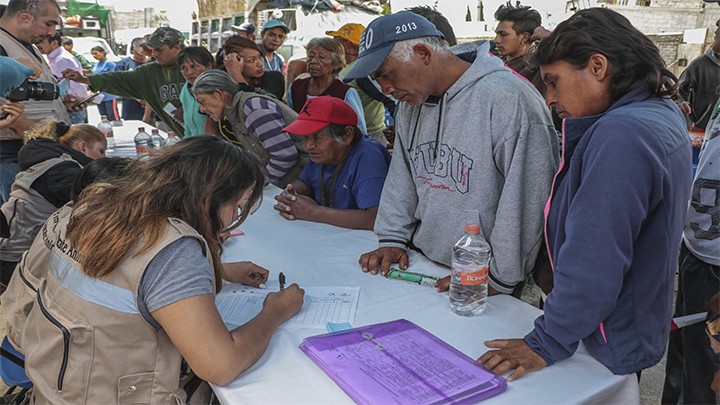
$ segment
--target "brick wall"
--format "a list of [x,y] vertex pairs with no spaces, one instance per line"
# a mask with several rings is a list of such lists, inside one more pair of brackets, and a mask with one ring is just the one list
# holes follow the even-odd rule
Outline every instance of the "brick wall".
[[211,18],[216,18],[220,16],[230,15],[243,13],[245,10],[245,0],[197,0],[198,8],[198,18],[201,20]]
[[720,8],[715,4],[711,3],[704,9],[696,7],[688,8],[672,7],[674,8],[656,7],[612,6],[609,7],[625,16],[636,28],[645,33],[681,32],[687,29],[705,27],[714,29],[715,23],[720,17]]
[[[720,7],[715,3],[706,3],[700,0],[652,0],[650,7],[607,5],[607,7],[616,11],[625,16],[634,26],[647,35],[658,47],[663,58],[672,72],[679,76],[685,67],[685,62],[689,63],[704,52],[712,43],[716,27],[715,23],[720,17]],[[682,42],[684,30],[708,28],[705,44],[686,44]]]
[[683,34],[650,34],[648,36],[658,47],[665,62],[670,68],[671,71],[677,75],[682,71],[682,67],[678,65],[677,61],[678,57],[678,47],[682,42]]

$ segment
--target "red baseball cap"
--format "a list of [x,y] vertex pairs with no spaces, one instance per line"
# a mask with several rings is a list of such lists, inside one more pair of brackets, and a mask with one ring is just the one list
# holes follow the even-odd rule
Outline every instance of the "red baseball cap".
[[338,98],[330,96],[319,96],[310,99],[306,102],[295,121],[283,129],[286,132],[298,135],[305,136],[313,134],[321,130],[329,124],[335,124],[347,126],[357,126],[358,122],[358,117],[354,110],[344,101]]

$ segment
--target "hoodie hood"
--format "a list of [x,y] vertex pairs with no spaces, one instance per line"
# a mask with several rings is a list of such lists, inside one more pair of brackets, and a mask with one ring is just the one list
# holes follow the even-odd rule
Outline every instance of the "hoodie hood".
[[464,60],[471,63],[475,60],[479,47],[483,44],[487,44],[489,48],[489,51],[499,58],[498,54],[494,53],[496,45],[494,40],[476,40],[478,41],[466,42],[461,44],[453,45],[450,49],[455,55]]
[[70,155],[72,159],[84,166],[93,160],[82,153],[67,147],[54,140],[43,138],[29,140],[18,152],[18,161],[21,170],[26,170],[36,164],[52,158],[60,157],[64,153]]
[[[489,41],[478,41],[479,45],[476,49],[476,54],[469,69],[448,89],[446,93],[448,98],[451,99],[461,91],[485,76],[494,72],[501,71],[508,69],[500,59],[490,53],[490,46]],[[465,60],[462,56],[456,53],[455,47],[453,47],[453,53]],[[471,56],[467,53],[464,53],[463,56]],[[463,47],[456,50],[461,51]]]
[[705,56],[706,56],[716,65],[720,67],[720,53],[714,51],[712,47],[711,47],[706,51]]
[[[466,89],[471,89],[473,84],[491,73],[505,71],[509,70],[500,59],[490,53],[490,45],[489,41],[477,41],[470,44],[479,45],[472,52],[470,47],[465,45],[456,46],[451,49],[455,55],[466,61],[471,62],[471,65],[461,76],[442,96],[438,97],[430,96],[415,112],[415,125],[412,130],[410,148],[415,148],[416,133],[419,129],[420,125],[423,106],[428,104],[439,106],[439,118],[437,124],[434,157],[439,153],[439,149],[443,142],[443,133],[446,105]],[[472,62],[467,59],[472,57]],[[460,52],[463,56],[460,55],[456,52]]]

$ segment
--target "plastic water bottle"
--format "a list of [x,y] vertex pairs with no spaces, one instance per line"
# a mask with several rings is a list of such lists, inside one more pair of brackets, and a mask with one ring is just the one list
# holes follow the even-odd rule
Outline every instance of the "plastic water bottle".
[[180,140],[175,134],[173,131],[169,131],[168,134],[168,135],[165,141],[165,146],[168,147],[173,145],[179,142]]
[[115,143],[114,139],[113,126],[111,122],[107,118],[105,115],[101,116],[101,122],[96,127],[105,135],[107,142],[107,149],[112,151],[115,147]]
[[149,156],[151,152],[154,147],[152,139],[150,135],[146,133],[144,127],[138,127],[138,133],[135,135],[134,140],[137,156],[140,157]]
[[479,224],[467,224],[465,228],[465,235],[452,247],[452,258],[451,269],[452,273],[449,294],[450,308],[457,314],[463,316],[473,316],[482,314],[486,309],[489,268],[491,253],[490,247],[481,234]]
[[166,142],[164,138],[159,134],[159,130],[155,128],[154,127],[151,131],[151,137],[153,141],[153,143],[158,150],[165,146]]

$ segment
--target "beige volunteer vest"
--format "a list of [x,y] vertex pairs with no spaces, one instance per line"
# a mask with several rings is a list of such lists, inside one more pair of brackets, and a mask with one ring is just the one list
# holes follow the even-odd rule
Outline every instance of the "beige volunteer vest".
[[[20,349],[26,357],[26,372],[34,384],[34,398],[36,403],[69,404],[181,404],[185,402],[185,392],[179,387],[182,357],[163,330],[157,331],[144,320],[137,307],[136,298],[141,279],[148,264],[165,246],[182,237],[189,236],[199,239],[207,252],[207,246],[201,236],[187,224],[177,219],[168,219],[168,225],[164,235],[150,250],[137,256],[129,255],[113,273],[101,279],[89,277],[82,273],[78,253],[64,236],[72,209],[66,206],[51,216],[37,241],[42,245],[32,248],[41,249],[42,253],[25,256],[18,272],[22,275],[32,275],[32,282],[39,282],[36,301],[29,313],[20,337]],[[8,288],[18,289],[23,281],[15,276]],[[44,277],[41,269],[47,269]]]
[[[51,82],[57,84],[57,81],[53,75],[51,69],[45,60],[40,54],[37,49],[33,46],[34,53],[32,53],[8,33],[0,29],[0,42],[10,58],[22,57],[36,64],[41,70],[41,75],[36,81]],[[38,101],[30,99],[24,102],[25,109],[23,115],[28,118],[35,121],[40,121],[50,119],[60,120],[70,125],[71,119],[61,99],[49,101]],[[22,139],[22,134],[16,134],[13,130],[6,128],[0,128],[0,140],[18,139]],[[0,97],[0,106],[6,102],[6,98]]]
[[58,164],[65,162],[72,162],[82,167],[78,162],[74,160],[67,154],[63,154],[59,157],[46,160],[18,173],[13,184],[9,199],[0,208],[9,225],[11,235],[7,238],[0,238],[0,256],[4,262],[19,262],[23,253],[28,250],[42,225],[57,208],[31,187],[33,183],[50,169]]
[[[257,93],[240,91],[236,93],[233,99],[233,105],[225,109],[225,113],[232,125],[236,140],[227,139],[229,141],[238,144],[246,150],[254,154],[260,161],[261,166],[264,167],[268,162],[271,156],[265,149],[254,134],[250,134],[245,122],[245,115],[243,110],[245,103],[249,98],[258,97],[264,98],[280,106],[283,112],[283,119],[286,126],[295,121],[297,117],[297,113],[286,105],[271,97]],[[291,134],[289,134],[298,152],[298,160],[294,166],[280,179],[281,186],[284,187],[295,179],[306,164],[309,159],[309,156],[303,144],[303,137]]]

